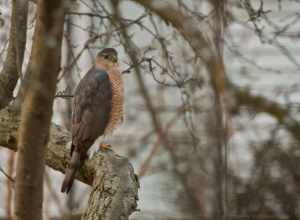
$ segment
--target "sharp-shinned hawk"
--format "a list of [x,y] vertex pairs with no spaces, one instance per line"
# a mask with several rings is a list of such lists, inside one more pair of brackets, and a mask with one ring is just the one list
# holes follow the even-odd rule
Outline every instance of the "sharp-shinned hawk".
[[119,71],[117,53],[115,49],[111,48],[106,48],[97,54],[95,66],[88,72],[80,82],[75,92],[72,111],[72,134],[71,157],[70,164],[65,173],[65,177],[60,191],[68,193],[72,186],[76,171],[82,166],[83,162],[87,156],[87,151],[93,144],[98,137],[110,134],[122,120],[123,116],[123,86],[121,72]]

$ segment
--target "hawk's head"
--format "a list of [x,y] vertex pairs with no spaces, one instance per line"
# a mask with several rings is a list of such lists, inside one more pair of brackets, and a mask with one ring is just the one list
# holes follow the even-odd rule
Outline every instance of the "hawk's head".
[[118,56],[117,51],[113,48],[105,48],[97,54],[96,61],[96,65],[101,66],[105,67],[103,68],[108,68],[108,69],[116,66],[117,64],[118,66]]

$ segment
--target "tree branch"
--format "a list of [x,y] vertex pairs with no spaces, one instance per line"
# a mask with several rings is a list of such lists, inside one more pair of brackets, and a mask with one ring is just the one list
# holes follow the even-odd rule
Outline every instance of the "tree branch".
[[[259,95],[254,95],[250,93],[250,91],[244,89],[240,89],[234,86],[231,87],[231,88],[235,98],[236,103],[235,107],[246,106],[250,107],[256,112],[264,112],[269,114],[275,118],[277,119],[278,123],[283,124],[288,131],[292,134],[295,139],[296,140],[300,142],[300,123],[291,117],[290,114],[289,109],[286,108],[282,106],[278,103]],[[238,111],[238,108],[235,108],[231,110],[235,113]]]
[[[91,157],[77,173],[76,179],[93,187],[92,193],[91,193],[87,209],[84,215],[83,219],[102,219],[106,220],[113,219],[123,219],[117,217],[122,215],[124,219],[128,219],[129,215],[136,210],[137,206],[139,184],[131,164],[129,163],[128,159],[120,156],[111,151],[104,152],[98,152]],[[45,154],[45,162],[49,167],[62,173],[64,172],[69,163],[70,157],[69,146],[71,139],[71,133],[57,125],[52,124],[50,134],[49,142]],[[16,112],[10,108],[5,108],[0,113],[0,146],[16,151],[17,151],[17,130],[20,125],[20,118],[17,111]]]
[[155,13],[164,21],[168,24],[171,24],[184,38],[186,40],[197,55],[197,56],[201,58],[204,63],[207,64],[213,54],[214,56],[213,46],[210,42],[207,36],[198,28],[199,24],[195,20],[194,18],[184,13],[180,10],[169,3],[156,0],[152,1],[144,0],[132,0],[141,5],[145,8],[150,10]]

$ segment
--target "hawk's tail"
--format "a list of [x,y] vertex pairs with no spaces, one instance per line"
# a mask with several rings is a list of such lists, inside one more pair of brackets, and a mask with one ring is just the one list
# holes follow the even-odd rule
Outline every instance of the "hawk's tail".
[[72,154],[72,155],[69,168],[68,167],[65,173],[65,177],[61,188],[61,192],[65,193],[64,192],[68,193],[72,187],[76,172],[80,167],[81,165],[81,158],[79,153],[75,151]]

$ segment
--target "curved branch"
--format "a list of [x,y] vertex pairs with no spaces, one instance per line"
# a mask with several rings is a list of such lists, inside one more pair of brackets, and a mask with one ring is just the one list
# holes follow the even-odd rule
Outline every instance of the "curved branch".
[[[96,153],[91,159],[87,160],[83,167],[79,171],[76,177],[78,181],[94,186],[90,196],[89,203],[83,219],[102,219],[106,220],[113,219],[123,219],[117,217],[122,215],[124,219],[127,219],[130,214],[136,210],[137,205],[139,184],[131,164],[129,163],[128,159],[120,156],[111,151],[109,151]],[[53,169],[63,173],[68,165],[70,158],[69,146],[71,139],[70,132],[57,125],[52,124],[50,134],[49,142],[45,154],[45,161],[47,165]],[[17,151],[17,130],[20,125],[20,120],[19,113],[9,108],[5,108],[0,113],[0,146],[16,151]]]
[[188,15],[184,13],[180,10],[169,3],[155,0],[154,1],[142,0],[132,0],[155,13],[164,21],[168,24],[171,24],[186,40],[197,55],[197,56],[201,58],[206,65],[210,59],[214,54],[213,48],[213,44],[211,44],[209,38],[198,28],[199,24],[193,17]]
[[[250,107],[256,112],[264,112],[269,114],[275,118],[277,119],[278,123],[283,124],[288,131],[293,135],[294,139],[300,142],[300,123],[291,117],[290,114],[289,109],[286,108],[282,106],[276,102],[269,100],[263,96],[250,94],[250,91],[244,89],[240,89],[234,86],[232,86],[232,92],[233,92],[236,103],[235,107],[246,106]],[[235,108],[231,110],[235,113],[238,111],[238,108]]]

